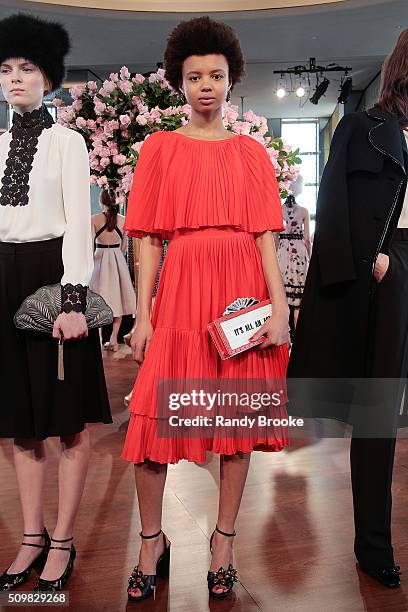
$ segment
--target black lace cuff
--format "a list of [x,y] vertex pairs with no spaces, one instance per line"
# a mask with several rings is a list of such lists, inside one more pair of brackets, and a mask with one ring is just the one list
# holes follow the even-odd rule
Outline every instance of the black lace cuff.
[[62,295],[61,304],[61,308],[62,312],[68,313],[72,311],[77,312],[81,312],[85,315],[86,308],[86,304],[87,288],[80,284],[75,285],[75,286],[69,283],[61,287]]

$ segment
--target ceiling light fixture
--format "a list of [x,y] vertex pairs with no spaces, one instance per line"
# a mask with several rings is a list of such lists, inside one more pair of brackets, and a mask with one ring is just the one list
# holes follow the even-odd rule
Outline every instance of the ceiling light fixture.
[[318,82],[315,92],[311,98],[310,97],[310,102],[316,105],[318,104],[321,98],[326,92],[330,83],[330,82],[325,76],[322,81]]
[[351,77],[346,77],[343,81],[341,85],[340,94],[338,99],[338,103],[343,104],[344,104],[348,101],[349,97],[352,92],[352,85],[353,85]]

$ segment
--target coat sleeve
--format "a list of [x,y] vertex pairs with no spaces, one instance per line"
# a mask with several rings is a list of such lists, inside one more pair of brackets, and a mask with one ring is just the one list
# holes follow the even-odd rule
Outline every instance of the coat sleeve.
[[74,284],[88,285],[93,271],[93,248],[91,222],[90,182],[90,173],[88,153],[84,139],[79,133],[69,129],[67,141],[63,155],[62,170],[62,184],[63,202],[66,221],[66,227],[64,235],[62,253],[64,272],[61,282],[62,286],[69,283]]
[[347,177],[347,162],[348,150],[354,124],[354,114],[344,116],[335,131],[332,141],[328,160],[324,170],[320,186],[316,214],[316,227],[314,243],[320,270],[321,286],[326,286],[356,279],[356,274],[352,246]]

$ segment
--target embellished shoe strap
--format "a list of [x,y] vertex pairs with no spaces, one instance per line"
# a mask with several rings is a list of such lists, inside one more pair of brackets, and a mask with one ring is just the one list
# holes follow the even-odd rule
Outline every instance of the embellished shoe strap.
[[[55,539],[51,537],[51,540],[52,542],[61,543],[69,542],[73,540],[73,537],[67,539],[59,540]],[[55,549],[69,551],[72,549],[69,547],[50,546],[50,549]]]
[[225,586],[230,589],[234,582],[238,581],[237,570],[230,563],[227,570],[222,567],[215,571],[209,571],[207,580],[211,583],[211,588],[217,585],[221,585]]
[[148,575],[144,574],[139,568],[139,566],[136,566],[133,571],[129,579],[129,583],[128,590],[139,589],[142,594],[145,590],[150,588],[153,592],[154,599],[155,599],[156,579],[156,575]]

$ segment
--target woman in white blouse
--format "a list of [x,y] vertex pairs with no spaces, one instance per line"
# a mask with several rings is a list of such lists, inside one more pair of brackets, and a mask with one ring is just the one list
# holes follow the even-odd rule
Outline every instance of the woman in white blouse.
[[[88,330],[85,319],[86,293],[93,266],[88,156],[84,140],[78,133],[54,123],[43,102],[43,96],[60,86],[64,73],[64,57],[69,49],[69,37],[62,26],[20,14],[0,21],[0,83],[4,97],[14,110],[12,129],[0,137],[0,381],[2,396],[0,411],[0,438],[14,438],[13,450],[24,523],[23,541],[14,561],[0,577],[0,590],[11,590],[27,581],[34,566],[43,570],[35,588],[39,590],[61,590],[69,579],[76,553],[72,543],[74,523],[83,491],[89,459],[89,434],[85,424],[91,422],[112,423],[109,407],[97,330]],[[54,325],[53,338],[40,334],[17,332],[13,324],[13,316],[23,300],[40,287],[61,282],[63,308]],[[44,526],[43,505],[46,470],[45,438],[58,435],[62,441],[59,468],[59,504],[57,521],[51,541]],[[57,380],[57,343],[63,336],[65,381]]]

